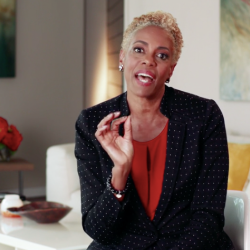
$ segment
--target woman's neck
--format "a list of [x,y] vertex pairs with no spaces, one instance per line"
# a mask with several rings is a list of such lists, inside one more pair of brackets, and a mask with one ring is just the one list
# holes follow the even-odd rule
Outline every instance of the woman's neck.
[[150,98],[152,99],[138,97],[134,98],[128,94],[127,98],[130,111],[131,115],[132,131],[133,139],[140,142],[143,142],[151,140],[159,135],[164,128],[168,119],[168,118],[163,115],[160,111],[160,105],[162,97],[161,95],[156,98]]
[[152,98],[143,97],[135,96],[129,93],[127,93],[127,99],[131,115],[131,117],[136,117],[136,119],[138,119],[142,121],[147,121],[149,122],[153,120],[156,115],[157,117],[160,113],[160,106],[161,100],[165,92],[161,92],[163,93],[160,93],[156,96]]

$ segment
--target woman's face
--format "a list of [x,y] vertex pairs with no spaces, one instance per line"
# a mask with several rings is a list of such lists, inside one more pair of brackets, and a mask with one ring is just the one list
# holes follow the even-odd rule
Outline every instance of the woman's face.
[[127,90],[129,95],[135,95],[141,97],[151,98],[163,93],[165,89],[164,84],[166,80],[170,78],[173,72],[175,65],[173,62],[174,51],[173,42],[167,32],[161,28],[156,26],[148,26],[137,31],[132,38],[129,47],[127,51],[121,51],[120,56],[120,63],[124,65],[124,73],[127,84]]

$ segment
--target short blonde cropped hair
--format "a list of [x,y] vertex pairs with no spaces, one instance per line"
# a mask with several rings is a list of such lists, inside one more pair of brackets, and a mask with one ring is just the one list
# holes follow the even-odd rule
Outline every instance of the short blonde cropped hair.
[[122,49],[126,51],[129,47],[132,36],[139,30],[145,27],[150,26],[157,26],[162,28],[168,32],[173,41],[174,45],[174,61],[176,64],[180,56],[183,45],[183,39],[182,34],[177,24],[176,20],[170,13],[166,13],[161,11],[157,11],[155,12],[151,12],[147,14],[142,15],[139,17],[135,17],[131,24],[128,26],[123,35],[123,40],[121,46]]

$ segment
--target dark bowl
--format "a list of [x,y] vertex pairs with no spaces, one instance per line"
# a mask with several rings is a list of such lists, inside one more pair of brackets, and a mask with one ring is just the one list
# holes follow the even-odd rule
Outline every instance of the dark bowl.
[[20,208],[14,207],[8,208],[7,210],[12,213],[15,214],[26,217],[35,221],[39,223],[54,223],[59,221],[60,220],[69,213],[72,209],[72,208],[62,204],[54,202],[38,201],[40,202],[33,202],[29,204],[19,207]]

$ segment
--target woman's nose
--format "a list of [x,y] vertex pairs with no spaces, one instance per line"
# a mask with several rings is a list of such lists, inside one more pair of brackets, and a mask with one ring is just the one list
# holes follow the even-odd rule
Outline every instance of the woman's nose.
[[156,64],[155,59],[153,55],[145,55],[144,59],[143,60],[143,64],[146,64],[148,66],[156,66]]

